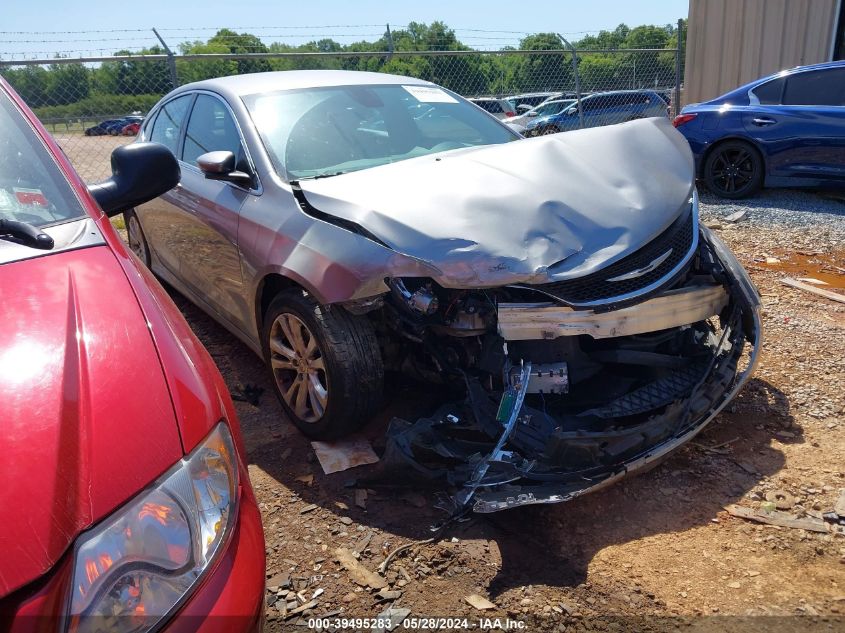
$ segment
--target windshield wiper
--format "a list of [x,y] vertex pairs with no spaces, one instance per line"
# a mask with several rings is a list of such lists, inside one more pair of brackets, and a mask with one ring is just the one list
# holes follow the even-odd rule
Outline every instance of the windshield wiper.
[[342,175],[349,172],[345,171],[338,171],[336,172],[332,172],[302,177],[297,179],[297,181],[308,180],[313,180],[327,178]]
[[45,250],[50,250],[54,247],[54,242],[53,238],[36,227],[26,223],[18,221],[4,219],[0,219],[0,239],[5,239],[18,242],[30,247]]

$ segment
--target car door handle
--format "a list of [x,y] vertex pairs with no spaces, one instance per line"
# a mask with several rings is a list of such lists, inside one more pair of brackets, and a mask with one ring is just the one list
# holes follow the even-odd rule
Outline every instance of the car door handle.
[[762,126],[766,126],[771,125],[776,123],[776,120],[766,117],[756,117],[751,120],[755,125]]

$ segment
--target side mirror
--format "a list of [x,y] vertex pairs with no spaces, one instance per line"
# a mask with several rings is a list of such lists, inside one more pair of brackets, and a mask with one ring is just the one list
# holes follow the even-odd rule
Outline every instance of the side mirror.
[[159,143],[141,142],[118,147],[112,152],[111,159],[112,177],[99,183],[88,185],[88,190],[108,217],[112,217],[150,200],[175,187],[179,182],[181,174],[178,162],[169,149]]
[[518,106],[517,107],[517,111],[523,113],[527,112],[532,109],[532,106],[531,106],[527,104],[522,104]]
[[206,178],[216,180],[227,181],[247,186],[251,185],[253,180],[250,174],[235,169],[236,165],[236,159],[234,153],[230,151],[212,151],[199,156],[196,160],[198,166]]
[[538,116],[538,112],[536,111],[530,111],[526,113],[526,116],[530,117],[534,117]]

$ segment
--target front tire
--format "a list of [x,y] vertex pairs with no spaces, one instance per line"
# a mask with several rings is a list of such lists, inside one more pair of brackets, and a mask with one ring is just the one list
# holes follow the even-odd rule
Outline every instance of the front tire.
[[763,161],[757,150],[747,142],[741,141],[728,141],[715,147],[705,161],[703,172],[705,182],[709,190],[716,195],[723,198],[736,199],[747,197],[754,194],[761,188],[763,181]]
[[557,126],[552,125],[545,127],[540,133],[540,135],[551,135],[556,134],[560,132],[560,130]]
[[382,359],[373,327],[366,317],[353,315],[338,307],[328,308],[317,303],[311,296],[299,289],[291,289],[282,292],[272,301],[265,316],[262,340],[264,356],[271,373],[277,395],[287,416],[302,433],[311,439],[328,440],[339,438],[358,429],[376,412],[382,397],[384,376]]
[[125,226],[127,231],[127,239],[129,247],[148,269],[151,265],[151,259],[149,247],[139,220],[134,210],[130,210],[123,213]]

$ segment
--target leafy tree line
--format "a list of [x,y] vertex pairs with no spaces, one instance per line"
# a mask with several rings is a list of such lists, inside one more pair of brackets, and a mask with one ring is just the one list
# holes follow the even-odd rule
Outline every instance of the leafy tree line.
[[[382,53],[360,56],[190,60],[177,58],[176,67],[179,84],[227,75],[291,69],[338,69],[371,71],[408,75],[436,82],[466,96],[511,94],[519,92],[574,89],[574,72],[571,55],[560,36],[551,32],[528,35],[519,42],[519,51],[561,51],[557,53],[509,54],[510,46],[496,53],[454,56],[403,56],[401,52],[450,51],[471,51],[445,23],[437,21],[430,24],[412,22],[405,28],[384,33],[380,39],[343,45],[329,38],[294,46],[282,43],[265,44],[255,35],[222,29],[206,41],[185,42],[178,48],[183,55],[216,53],[233,54],[266,53]],[[138,110],[145,112],[173,86],[167,62],[138,60],[106,61],[95,67],[77,62],[3,69],[2,73],[42,119],[105,116]],[[664,50],[678,47],[677,27],[647,25],[631,28],[624,24],[611,31],[603,31],[572,42],[579,52],[576,61],[583,91],[645,87],[665,87],[674,84],[675,52]],[[157,46],[131,52],[136,55],[164,54],[164,50]],[[608,53],[586,52],[599,49],[615,51]],[[130,55],[125,49],[115,55]],[[638,52],[625,49],[654,49]]]

